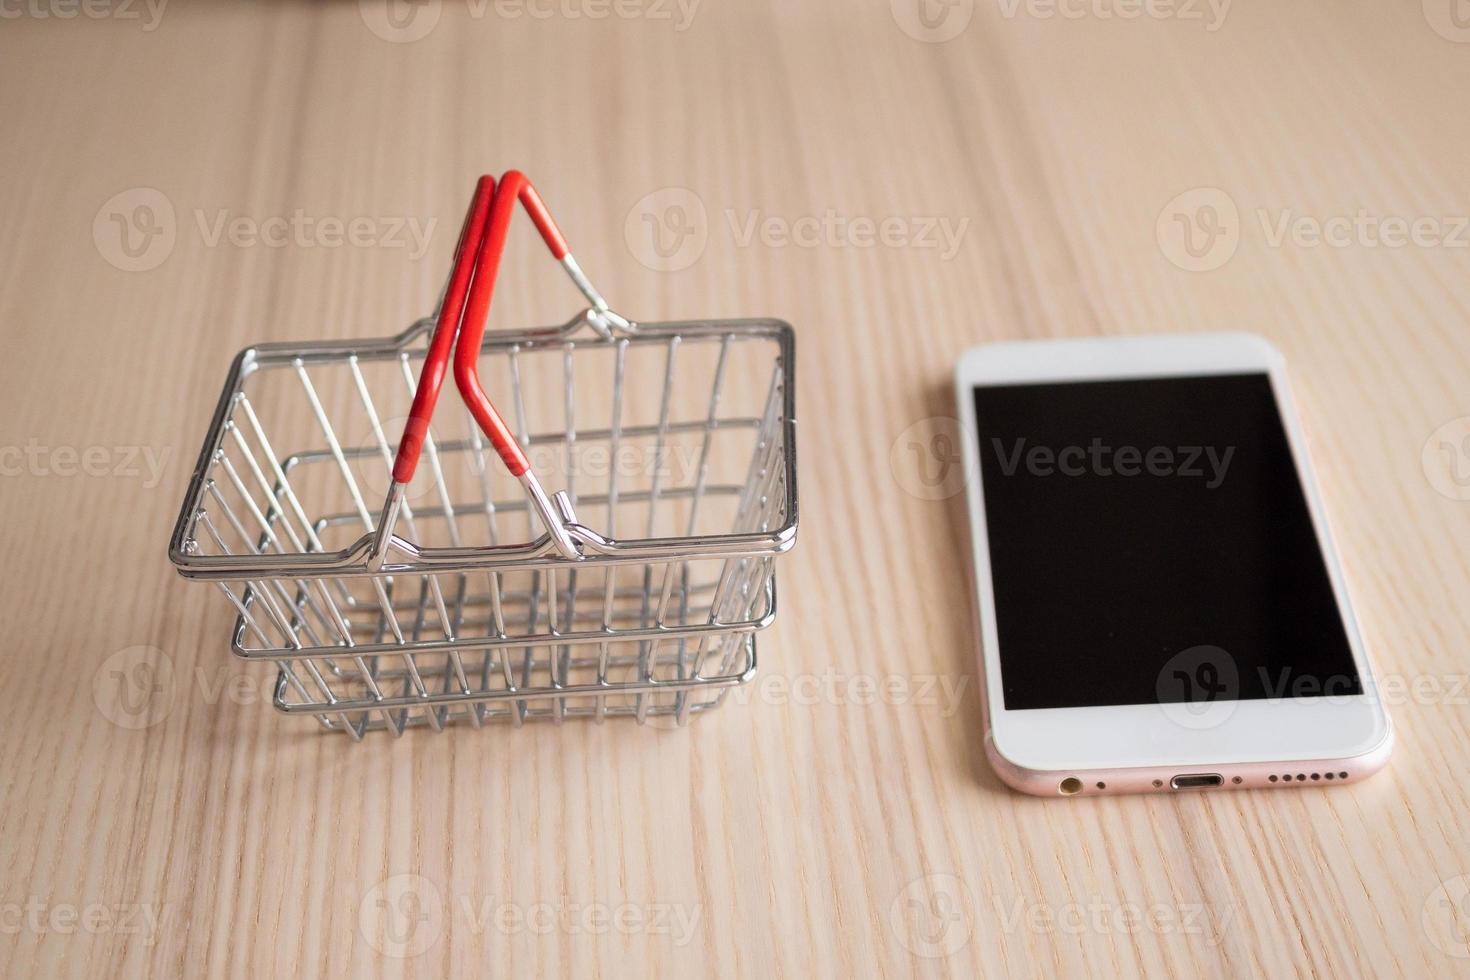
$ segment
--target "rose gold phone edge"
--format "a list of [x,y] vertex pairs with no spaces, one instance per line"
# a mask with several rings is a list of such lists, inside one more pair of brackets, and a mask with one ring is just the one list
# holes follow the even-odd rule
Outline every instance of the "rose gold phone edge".
[[[1006,758],[995,745],[991,726],[986,672],[982,653],[979,659],[982,714],[986,758],[993,771],[1008,787],[1032,796],[1049,797],[1120,795],[1143,793],[1165,793],[1339,785],[1358,782],[1384,769],[1392,753],[1394,734],[1391,716],[1384,714],[1389,730],[1380,745],[1365,753],[1350,757],[1268,762],[1202,764],[1198,766],[1161,766],[1082,768],[1071,770],[1040,770],[1019,765]],[[1219,777],[1219,781],[1180,786],[1179,779],[1190,777]]]

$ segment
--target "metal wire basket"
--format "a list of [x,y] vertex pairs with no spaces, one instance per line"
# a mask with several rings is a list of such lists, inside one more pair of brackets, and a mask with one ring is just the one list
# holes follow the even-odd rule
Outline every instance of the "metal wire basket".
[[[614,313],[582,274],[531,184],[515,171],[478,184],[439,311],[396,337],[352,343],[264,344],[241,351],[230,370],[170,542],[170,558],[184,577],[214,582],[236,608],[233,653],[277,665],[274,705],[283,712],[309,714],[357,739],[373,728],[402,734],[407,728],[606,716],[687,718],[715,706],[756,671],[756,636],[776,615],[773,558],[794,545],[797,511],[792,329],[778,320],[749,320],[636,324]],[[592,306],[562,326],[484,335],[484,326],[507,226],[518,199]],[[463,410],[433,414],[452,348]],[[483,393],[481,376],[509,397],[512,431]],[[565,489],[548,498],[536,474]],[[389,434],[402,425],[395,456]]]

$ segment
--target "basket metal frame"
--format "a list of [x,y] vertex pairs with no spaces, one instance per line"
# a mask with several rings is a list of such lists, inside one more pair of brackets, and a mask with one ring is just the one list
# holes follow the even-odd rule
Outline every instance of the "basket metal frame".
[[[595,307],[560,325],[486,335],[480,345],[481,356],[566,346],[669,344],[681,339],[762,338],[777,343],[778,400],[784,520],[771,531],[654,538],[609,538],[574,518],[563,494],[557,501],[566,519],[563,529],[577,547],[574,558],[547,533],[524,544],[472,547],[423,547],[396,531],[396,504],[391,494],[373,528],[339,551],[205,555],[198,546],[199,523],[206,510],[212,464],[222,455],[232,413],[250,375],[263,368],[396,359],[413,353],[434,328],[434,318],[424,317],[396,336],[364,340],[260,344],[243,349],[232,362],[169,543],[169,559],[184,578],[217,583],[238,610],[230,648],[241,659],[268,659],[280,668],[273,705],[287,714],[314,714],[326,728],[344,730],[355,739],[379,727],[398,734],[417,724],[440,729],[459,719],[473,723],[586,717],[672,715],[679,723],[720,703],[729,688],[751,680],[756,670],[755,634],[774,621],[776,601],[772,559],[793,547],[798,524],[794,336],[791,326],[774,318],[630,324],[613,334]],[[400,635],[371,643],[251,648],[246,641],[252,629],[265,639],[251,612],[261,606],[279,622],[278,601],[288,601],[281,582],[332,579],[372,577],[375,584],[413,575],[436,581],[440,576],[479,572],[544,570],[553,584],[556,571],[590,567],[686,562],[699,559],[737,559],[762,597],[751,616],[736,622],[720,622],[713,604],[709,622],[610,629],[558,629],[554,620],[539,632],[508,636],[409,640]],[[680,678],[582,684],[557,682],[558,656],[562,675],[591,661],[572,652],[599,643],[606,668],[608,642],[648,644],[698,642],[701,650],[712,637],[725,643],[724,661],[708,674],[698,669]],[[486,650],[525,647],[529,672],[533,648],[547,652],[551,684],[527,688],[510,682],[496,690],[469,690],[457,650]],[[353,660],[365,673],[364,658],[403,656],[414,692],[365,698],[337,698],[318,672],[318,660],[332,673],[352,673],[332,659]],[[444,691],[429,691],[414,664],[420,655],[444,655],[452,660],[462,688],[451,691],[449,660],[443,666]],[[301,660],[326,697],[310,695],[292,667]],[[306,458],[298,454],[273,461],[287,475]],[[635,695],[634,700],[609,704],[609,695]],[[231,582],[244,584],[239,596],[231,590]],[[673,700],[645,697],[672,693]]]
[[[234,359],[193,472],[169,544],[169,559],[183,577],[200,580],[265,579],[324,575],[341,576],[471,571],[507,567],[574,565],[781,554],[793,547],[799,519],[796,464],[795,367],[794,331],[788,323],[774,319],[743,319],[639,323],[635,334],[602,343],[661,344],[677,336],[720,336],[734,332],[776,339],[786,381],[782,393],[783,461],[787,491],[786,518],[781,527],[768,533],[616,540],[605,537],[583,523],[570,526],[585,552],[575,561],[557,553],[546,535],[525,545],[457,548],[423,548],[394,531],[388,522],[380,522],[376,532],[362,535],[351,547],[333,552],[268,556],[202,555],[191,546],[191,528],[204,497],[210,464],[223,445],[229,413],[250,374],[263,367],[357,360],[392,359],[410,350],[415,342],[433,330],[433,319],[425,316],[397,336],[352,342],[281,342],[245,347]],[[589,320],[586,312],[559,326],[488,334],[481,346],[482,354],[562,345]],[[372,563],[372,556],[385,550],[410,556],[408,561]],[[300,459],[289,457],[280,461],[283,467],[296,465]]]

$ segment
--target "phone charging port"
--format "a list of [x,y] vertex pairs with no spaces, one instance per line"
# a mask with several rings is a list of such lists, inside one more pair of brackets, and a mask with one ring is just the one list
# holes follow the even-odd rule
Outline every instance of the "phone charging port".
[[1215,787],[1223,784],[1223,777],[1219,774],[1182,774],[1171,778],[1170,787],[1175,790]]

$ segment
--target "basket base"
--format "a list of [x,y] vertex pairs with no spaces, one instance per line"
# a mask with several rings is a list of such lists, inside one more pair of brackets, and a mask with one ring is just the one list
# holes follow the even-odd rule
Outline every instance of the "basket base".
[[[442,731],[452,726],[480,728],[491,724],[518,727],[528,722],[562,723],[569,719],[601,722],[609,718],[629,718],[664,729],[685,726],[694,717],[721,705],[732,688],[748,683],[756,674],[756,637],[752,632],[739,639],[735,661],[744,669],[714,677],[690,677],[684,680],[569,686],[552,692],[538,686],[534,691],[504,690],[472,694],[445,700],[441,694],[428,703],[411,697],[381,700],[368,705],[361,702],[344,702],[330,706],[314,703],[295,703],[288,699],[292,689],[286,671],[279,672],[273,702],[275,709],[287,714],[311,714],[327,730],[344,732],[357,741],[369,732],[386,731],[396,736],[416,727]],[[420,674],[425,683],[440,679],[433,672]]]

